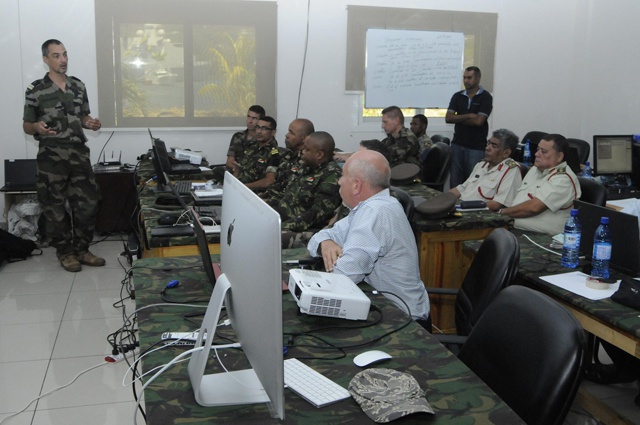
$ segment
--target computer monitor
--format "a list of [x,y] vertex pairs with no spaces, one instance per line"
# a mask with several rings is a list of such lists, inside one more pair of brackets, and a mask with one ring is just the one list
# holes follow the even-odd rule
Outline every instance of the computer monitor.
[[157,183],[156,192],[167,192],[171,190],[167,186],[168,180],[164,169],[160,161],[159,153],[157,152],[156,145],[154,142],[156,139],[152,135],[150,130],[148,128],[152,143],[152,152],[151,157],[153,166],[156,176],[156,185]]
[[593,153],[594,157],[593,166],[593,170],[596,175],[611,175],[615,176],[622,175],[630,175],[633,171],[632,167],[633,153],[633,135],[593,135]]
[[[222,204],[221,255],[222,274],[218,277],[195,347],[203,345],[204,349],[193,354],[188,367],[190,379],[196,400],[200,405],[209,406],[262,403],[268,403],[272,416],[284,419],[284,375],[283,352],[282,300],[281,225],[279,214],[236,178],[227,172],[225,176],[225,187]],[[205,369],[213,338],[207,337],[203,343],[203,335],[214,335],[223,303],[231,320],[231,324],[252,369],[216,373],[205,375]]]

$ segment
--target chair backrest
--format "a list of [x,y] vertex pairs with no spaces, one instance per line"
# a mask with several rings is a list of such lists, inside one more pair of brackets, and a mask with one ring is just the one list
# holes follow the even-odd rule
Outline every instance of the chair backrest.
[[432,188],[442,191],[447,177],[449,173],[450,161],[450,146],[442,142],[438,142],[433,144],[422,164],[423,178],[423,183]]
[[438,134],[436,134],[430,137],[430,138],[433,143],[437,143],[440,142],[450,145],[450,139],[449,137]]
[[522,162],[518,161],[516,161],[521,173],[521,177],[524,179],[525,176],[529,170],[529,166],[528,166]]
[[584,140],[571,138],[567,138],[567,141],[570,147],[573,147],[577,149],[578,153],[579,160],[581,164],[585,164],[588,160],[590,152],[590,146],[588,142]]
[[459,358],[473,371],[529,425],[551,425],[562,424],[574,399],[580,383],[585,345],[585,335],[577,319],[562,306],[544,294],[529,288],[517,285],[512,285],[504,289],[487,309],[462,347]]
[[520,255],[519,244],[515,235],[504,228],[497,228],[490,233],[482,243],[462,283],[456,299],[455,312],[455,318],[457,334],[465,336],[470,333],[490,303],[502,289],[509,285],[516,273]]
[[415,208],[414,202],[412,198],[408,193],[401,189],[392,185],[390,188],[390,192],[392,196],[396,197],[402,206],[404,210],[408,220],[411,221]]
[[599,182],[595,180],[583,177],[578,177],[579,185],[580,183],[581,193],[580,200],[586,202],[596,205],[605,207],[607,200],[607,191],[606,186]]

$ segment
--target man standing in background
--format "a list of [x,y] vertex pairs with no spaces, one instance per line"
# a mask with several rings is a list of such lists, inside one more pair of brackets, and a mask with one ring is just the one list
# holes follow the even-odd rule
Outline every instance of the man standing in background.
[[105,266],[105,260],[92,254],[88,249],[93,237],[100,194],[90,161],[90,152],[83,129],[98,131],[101,127],[100,120],[91,117],[86,87],[79,79],[67,75],[68,58],[66,48],[59,40],[51,39],[44,42],[42,46],[43,60],[50,70],[42,79],[34,81],[27,89],[23,117],[23,131],[32,136],[40,143],[37,158],[37,189],[38,199],[43,209],[47,235],[50,245],[56,248],[56,254],[63,268],[71,272],[80,272],[82,264],[92,266]]
[[467,180],[476,164],[483,159],[488,133],[488,125],[487,120],[492,110],[492,95],[480,86],[481,73],[478,67],[473,66],[465,69],[463,79],[465,90],[455,93],[452,97],[445,118],[446,123],[455,124],[453,139],[451,143],[451,155],[450,186],[455,187]]

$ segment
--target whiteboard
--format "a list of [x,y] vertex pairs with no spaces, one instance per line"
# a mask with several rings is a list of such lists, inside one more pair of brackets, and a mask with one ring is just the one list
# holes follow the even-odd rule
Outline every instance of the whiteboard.
[[434,108],[447,108],[452,95],[462,87],[462,75],[464,48],[464,33],[403,30],[368,29],[366,35],[365,108],[382,108],[393,105],[403,108],[415,107]]

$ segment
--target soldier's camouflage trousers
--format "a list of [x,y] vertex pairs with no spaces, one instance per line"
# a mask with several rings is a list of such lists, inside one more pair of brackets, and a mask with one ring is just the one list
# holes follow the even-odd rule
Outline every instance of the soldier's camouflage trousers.
[[[37,159],[38,174],[37,179],[37,191],[39,201],[43,209],[44,221],[46,226],[45,233],[51,246],[56,248],[58,258],[62,259],[66,256],[73,253],[82,253],[88,250],[89,245],[93,238],[100,194],[90,162],[90,149],[83,144],[48,144],[40,143]],[[66,207],[67,201],[71,215]]]

